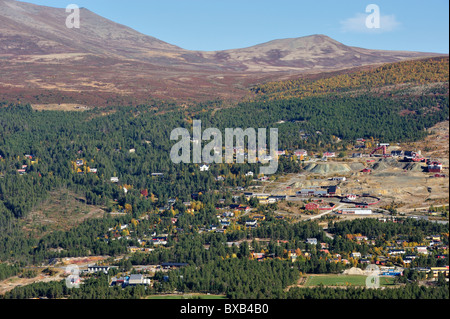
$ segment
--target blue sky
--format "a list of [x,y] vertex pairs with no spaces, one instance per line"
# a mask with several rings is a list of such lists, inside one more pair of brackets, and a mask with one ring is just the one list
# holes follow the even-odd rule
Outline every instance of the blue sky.
[[[242,48],[277,39],[298,37],[316,34],[325,34],[347,45],[376,49],[449,53],[449,0],[366,0],[346,0],[342,1],[330,0],[307,1],[295,0],[134,0],[121,1],[114,0],[26,0],[32,3],[63,8],[72,3],[88,9],[102,16],[162,40],[186,49],[207,51]],[[381,17],[379,29],[369,29],[365,27],[365,20],[370,13],[366,13],[366,7],[371,4],[375,4],[379,7]]]

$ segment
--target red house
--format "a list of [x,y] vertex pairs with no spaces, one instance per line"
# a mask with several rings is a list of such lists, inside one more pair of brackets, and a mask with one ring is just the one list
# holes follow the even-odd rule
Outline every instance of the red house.
[[305,209],[307,210],[311,210],[311,211],[319,209],[319,204],[315,203],[308,203],[305,205]]

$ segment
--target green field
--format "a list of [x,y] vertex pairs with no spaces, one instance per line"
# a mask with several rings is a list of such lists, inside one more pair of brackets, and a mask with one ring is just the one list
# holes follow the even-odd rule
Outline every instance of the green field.
[[187,294],[183,295],[160,295],[148,296],[147,299],[167,299],[165,300],[172,299],[226,299],[226,296],[220,295],[215,295],[197,294]]
[[[366,280],[367,276],[361,275],[321,275],[319,276],[309,276],[304,286],[308,287],[317,286],[321,284],[325,286],[366,286]],[[381,286],[388,286],[393,284],[395,278],[389,277],[381,277],[380,282]]]

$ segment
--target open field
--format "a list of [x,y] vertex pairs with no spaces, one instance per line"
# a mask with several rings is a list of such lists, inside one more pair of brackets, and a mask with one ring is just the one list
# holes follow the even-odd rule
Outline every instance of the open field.
[[84,111],[89,110],[89,107],[79,104],[67,104],[61,103],[63,104],[35,104],[31,105],[33,109],[40,111],[67,111],[65,112],[72,111],[80,112]]
[[23,229],[28,232],[33,236],[42,237],[49,232],[60,230],[67,231],[76,226],[87,219],[94,218],[101,218],[105,212],[102,208],[95,206],[86,204],[84,198],[66,189],[59,189],[50,193],[49,197],[31,212],[26,218],[21,221]]
[[0,296],[4,294],[9,291],[13,290],[14,288],[28,285],[39,282],[45,282],[60,281],[64,279],[64,270],[56,268],[52,268],[55,272],[54,274],[50,275],[43,273],[41,269],[35,268],[38,272],[36,277],[32,278],[22,278],[18,276],[11,277],[5,280],[0,281]]
[[[328,286],[366,286],[366,280],[367,276],[361,275],[312,275],[307,278],[305,285],[303,286],[308,287],[312,287],[321,285]],[[393,285],[394,279],[393,277],[381,277],[380,282],[381,286],[388,286]]]

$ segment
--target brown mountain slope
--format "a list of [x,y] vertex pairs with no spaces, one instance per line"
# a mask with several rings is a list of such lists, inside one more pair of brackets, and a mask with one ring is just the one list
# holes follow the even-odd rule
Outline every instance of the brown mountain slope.
[[346,46],[328,37],[321,35],[292,39],[277,40],[248,48],[213,52],[189,51],[162,41],[101,17],[86,9],[81,9],[81,29],[68,29],[65,24],[68,13],[63,9],[42,6],[11,0],[0,0],[0,99],[38,103],[80,103],[92,105],[103,105],[109,103],[139,103],[150,97],[185,100],[193,99],[200,100],[219,98],[230,99],[240,98],[248,94],[248,87],[260,82],[281,79],[302,74],[343,69],[435,55],[427,53],[383,51],[370,50]]

